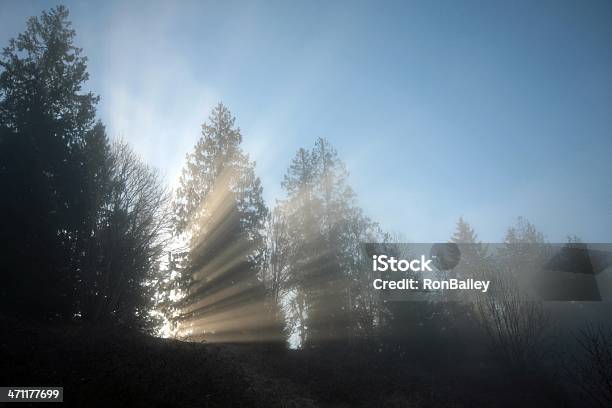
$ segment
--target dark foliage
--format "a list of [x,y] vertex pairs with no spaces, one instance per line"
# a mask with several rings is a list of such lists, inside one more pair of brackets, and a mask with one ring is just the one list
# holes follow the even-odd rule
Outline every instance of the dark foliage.
[[0,59],[0,184],[2,188],[0,234],[3,265],[3,283],[0,289],[0,306],[11,314],[40,319],[66,320],[75,319],[120,321],[136,328],[150,324],[146,309],[150,297],[146,292],[146,282],[155,271],[166,220],[164,209],[167,196],[156,173],[141,162],[127,146],[118,144],[112,150],[102,124],[95,120],[97,97],[81,90],[87,78],[86,59],[74,44],[75,32],[70,27],[67,8],[60,6],[28,21],[26,31],[10,41]]
[[93,94],[80,92],[82,85],[87,80],[86,59],[73,44],[75,34],[67,21],[68,11],[61,6],[39,18],[33,17],[28,21],[27,30],[11,41],[2,54],[0,80],[0,126],[1,132],[0,181],[3,191],[0,213],[3,217],[0,234],[3,243],[2,250],[6,285],[2,286],[2,301],[4,307],[24,314],[58,318],[70,318],[74,312],[75,284],[81,261],[79,254],[88,246],[90,221],[95,215],[98,206],[91,199],[96,196],[85,188],[103,188],[107,181],[103,179],[107,145],[103,127],[95,121],[95,105],[98,99]]
[[382,351],[367,344],[356,344],[350,348],[341,343],[328,342],[325,347],[303,350],[287,350],[249,343],[217,345],[154,338],[116,326],[94,327],[83,325],[54,326],[22,323],[1,319],[0,324],[8,330],[0,335],[0,353],[3,357],[0,381],[6,383],[61,384],[64,388],[64,401],[70,406],[98,406],[255,407],[449,407],[548,407],[571,406],[564,392],[556,388],[545,378],[528,375],[518,378],[508,378],[502,369],[482,351],[463,355],[460,347],[453,346],[454,339],[448,338],[444,346],[454,354],[441,356],[421,352],[415,342],[402,357],[391,351]]
[[576,332],[575,337],[577,348],[565,359],[564,370],[569,382],[579,390],[579,395],[592,407],[607,407],[612,405],[612,330],[602,325],[587,324]]

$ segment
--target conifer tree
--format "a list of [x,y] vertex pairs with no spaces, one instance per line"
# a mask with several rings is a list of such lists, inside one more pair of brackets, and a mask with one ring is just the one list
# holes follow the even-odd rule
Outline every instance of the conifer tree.
[[478,240],[478,236],[468,222],[461,216],[457,222],[456,229],[450,241],[458,245],[460,250],[461,256],[460,263],[458,269],[460,275],[467,276],[472,276],[477,275],[479,270],[485,267],[487,257],[488,247]]
[[363,215],[356,203],[355,195],[347,181],[348,173],[336,150],[324,139],[318,139],[311,150],[299,149],[291,163],[282,183],[288,197],[279,204],[289,226],[292,254],[288,283],[294,291],[293,302],[300,302],[292,306],[296,316],[303,320],[296,325],[302,341],[311,345],[326,341],[353,338],[368,325],[371,329],[372,316],[377,312],[371,309],[372,303],[368,289],[364,285],[364,251],[361,242],[376,241],[380,234],[378,226]]
[[95,224],[108,187],[109,148],[104,128],[95,118],[98,97],[81,89],[87,80],[86,59],[74,44],[75,34],[68,19],[68,10],[61,5],[39,16],[30,18],[25,31],[10,41],[0,57],[0,182],[3,187],[0,235],[5,274],[0,296],[0,302],[25,315],[52,318],[70,318],[75,312],[76,292],[88,249],[92,244],[92,228]]
[[174,207],[176,233],[187,240],[189,249],[187,256],[185,297],[182,302],[180,321],[183,332],[211,340],[279,339],[279,323],[274,318],[259,277],[265,253],[264,226],[267,214],[267,208],[263,199],[260,180],[255,174],[255,164],[241,148],[242,134],[228,108],[220,102],[213,110],[207,123],[202,125],[202,135],[189,155],[181,176]]
[[162,248],[161,237],[166,226],[164,211],[166,196],[162,181],[154,170],[140,161],[126,144],[118,144],[112,150],[104,127],[96,118],[97,96],[82,89],[88,78],[86,59],[75,43],[75,36],[65,7],[59,6],[28,20],[26,30],[10,41],[0,57],[0,182],[3,194],[0,204],[0,238],[3,243],[0,249],[4,264],[0,297],[2,309],[31,318],[56,319],[109,320],[140,328],[149,324],[147,282],[156,271],[157,258]]

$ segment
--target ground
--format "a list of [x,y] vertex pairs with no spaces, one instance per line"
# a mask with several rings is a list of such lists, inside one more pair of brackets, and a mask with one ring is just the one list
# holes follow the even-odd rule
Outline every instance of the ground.
[[0,386],[64,386],[64,405],[88,407],[97,406],[118,406],[148,407],[163,406],[196,407],[385,407],[563,406],[563,394],[526,381],[509,381],[499,374],[496,367],[479,363],[468,368],[459,366],[460,359],[453,356],[435,365],[425,366],[407,359],[387,358],[372,351],[357,348],[337,347],[327,350],[285,350],[276,346],[256,344],[207,344],[157,338],[125,329],[76,325],[23,324],[9,319],[1,319],[0,350],[1,363]]

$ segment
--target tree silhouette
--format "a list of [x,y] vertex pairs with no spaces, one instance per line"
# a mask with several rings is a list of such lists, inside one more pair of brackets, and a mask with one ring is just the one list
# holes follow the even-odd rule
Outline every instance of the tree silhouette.
[[91,307],[81,311],[86,318],[96,321],[118,321],[131,326],[152,329],[152,323],[149,318],[148,314],[154,289],[150,283],[159,273],[159,261],[168,238],[171,219],[169,209],[170,195],[158,173],[140,160],[134,152],[126,143],[119,141],[112,145],[111,190],[95,229],[96,247],[86,255],[98,261],[95,267],[90,271],[81,294],[89,293],[90,300],[83,303]]
[[0,182],[2,188],[0,236],[5,244],[1,250],[5,264],[0,302],[5,310],[31,318],[72,319],[120,322],[140,329],[150,323],[147,307],[150,297],[148,282],[156,271],[168,218],[165,211],[168,197],[161,179],[154,170],[142,163],[126,144],[118,143],[111,148],[103,126],[96,118],[97,97],[81,90],[88,77],[85,58],[74,44],[75,33],[68,19],[68,10],[61,5],[28,21],[26,31],[10,41],[0,57]]
[[1,292],[2,303],[16,313],[49,318],[71,318],[75,311],[75,293],[84,250],[90,246],[90,228],[94,221],[107,184],[107,143],[103,126],[95,120],[96,95],[80,91],[88,77],[85,58],[73,43],[75,35],[67,19],[69,10],[60,5],[39,17],[33,17],[28,21],[26,31],[10,41],[0,57],[0,153],[0,182],[3,188],[0,235],[3,241],[2,254],[5,264],[5,283]]

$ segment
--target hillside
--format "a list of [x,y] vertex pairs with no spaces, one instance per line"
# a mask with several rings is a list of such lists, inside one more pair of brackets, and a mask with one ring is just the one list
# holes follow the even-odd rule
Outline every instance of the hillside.
[[151,337],[144,334],[111,328],[80,326],[56,327],[38,324],[23,325],[8,319],[2,319],[0,384],[15,386],[64,386],[64,404],[75,406],[133,406],[140,407],[163,406],[196,407],[324,407],[383,406],[387,407],[484,406],[555,406],[563,396],[542,386],[530,386],[527,380],[519,384],[512,383],[499,374],[496,368],[479,363],[474,366],[463,366],[461,358],[453,359],[452,365],[441,361],[428,366],[423,361],[410,363],[390,356],[385,357],[370,352],[337,348],[321,351],[294,351],[259,345],[221,345],[185,342]]

